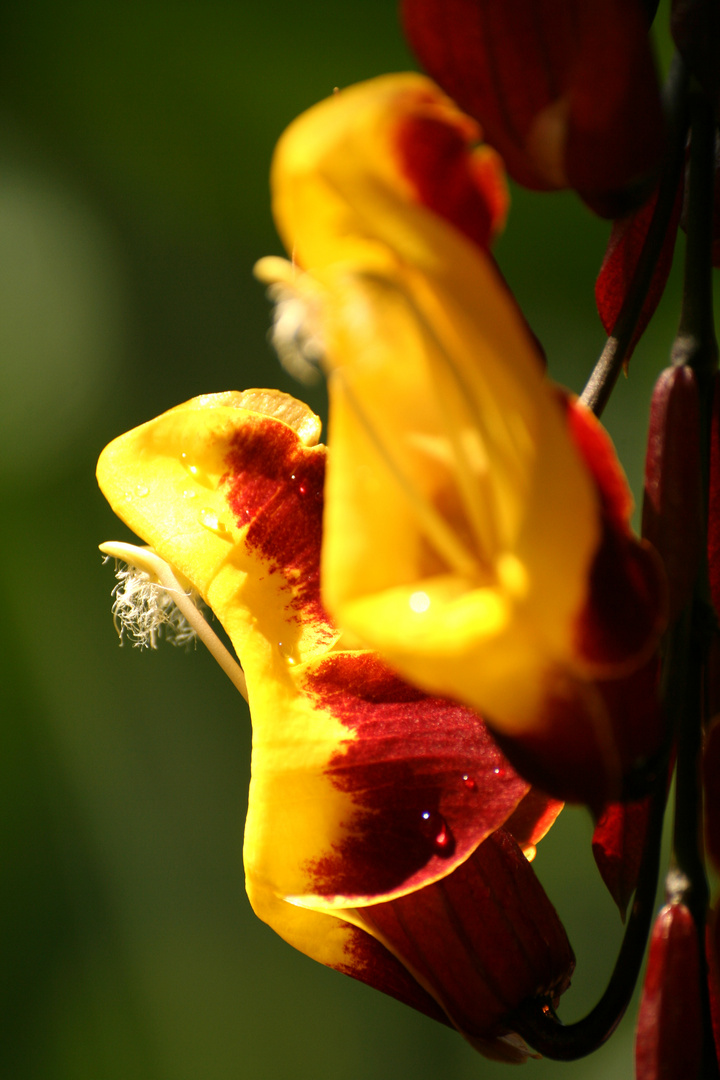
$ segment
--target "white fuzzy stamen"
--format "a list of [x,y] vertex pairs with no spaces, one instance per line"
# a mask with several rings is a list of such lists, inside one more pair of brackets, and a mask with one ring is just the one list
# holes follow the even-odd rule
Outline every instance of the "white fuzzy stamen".
[[171,594],[156,581],[152,580],[147,572],[116,560],[116,575],[117,583],[112,592],[114,598],[112,612],[114,624],[122,643],[127,638],[134,647],[157,649],[161,636],[175,646],[186,646],[197,640],[197,634],[180,611]]
[[321,339],[312,329],[312,318],[307,299],[301,295],[290,285],[278,282],[269,286],[267,292],[268,298],[274,303],[273,326],[269,334],[270,340],[284,369],[301,383],[310,384],[318,382],[324,351]]
[[183,644],[196,637],[206,646],[244,698],[248,700],[247,683],[241,666],[214,632],[199,609],[200,597],[192,590],[186,591],[178,580],[176,571],[152,549],[119,542],[111,542],[100,545],[100,551],[128,565],[120,571],[114,593],[113,617],[121,637],[124,630],[136,645],[156,647],[161,628],[167,638],[169,628],[174,634],[174,644]]

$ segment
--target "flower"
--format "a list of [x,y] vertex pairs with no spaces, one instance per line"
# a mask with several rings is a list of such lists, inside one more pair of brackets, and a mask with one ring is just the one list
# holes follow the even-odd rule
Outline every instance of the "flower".
[[[564,930],[526,859],[559,811],[561,804],[531,789],[503,757],[479,716],[464,706],[427,695],[404,682],[373,653],[348,648],[323,608],[319,590],[325,448],[318,444],[319,421],[304,405],[278,392],[257,390],[198,397],[119,437],[105,449],[98,463],[98,481],[114,510],[151,548],[106,544],[102,549],[137,564],[144,574],[143,596],[156,580],[185,611],[190,603],[186,590],[199,595],[221,621],[241,661],[253,725],[252,775],[244,847],[247,891],[254,910],[284,938],[310,956],[379,988],[433,1017],[455,1025],[485,1054],[520,1061],[529,1051],[512,1032],[512,1010],[530,996],[555,997],[567,987],[574,960]],[[127,620],[129,599],[121,607]]]
[[644,200],[660,167],[665,146],[665,125],[644,6],[636,0],[402,0],[403,20],[410,44],[429,73],[469,114],[481,121],[488,141],[501,153],[512,177],[521,184],[540,191],[572,186],[591,207],[603,216],[616,217]]
[[[654,649],[663,620],[663,584],[654,555],[629,530],[631,498],[610,442],[589,413],[546,379],[542,357],[487,249],[498,215],[499,163],[472,147],[480,132],[429,80],[417,74],[378,78],[341,92],[295,120],[278,143],[272,171],[274,219],[294,263],[263,259],[257,270],[281,299],[278,331],[285,346],[284,306],[291,301],[304,316],[293,329],[327,371],[330,402],[330,448],[322,563],[323,598],[338,624],[428,693],[454,698],[481,712],[525,775],[562,798],[579,798],[598,807],[618,790],[623,772],[657,747],[661,731],[652,674],[643,681],[647,722],[627,722],[626,696],[618,692],[619,681],[641,669]],[[449,209],[439,194],[449,187],[462,194]]]

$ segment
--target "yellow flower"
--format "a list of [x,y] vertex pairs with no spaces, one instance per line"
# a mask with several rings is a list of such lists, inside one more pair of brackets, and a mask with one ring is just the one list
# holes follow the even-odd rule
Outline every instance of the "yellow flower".
[[[523,1059],[523,1044],[511,1036],[511,1011],[529,996],[561,993],[574,962],[564,931],[520,847],[530,854],[561,806],[536,792],[509,766],[477,714],[459,704],[428,696],[401,680],[371,652],[347,649],[321,604],[319,589],[325,447],[318,445],[319,421],[306,407],[279,392],[251,391],[197,397],[113,441],[98,463],[98,482],[115,511],[150,547],[106,543],[101,549],[137,566],[143,578],[134,592],[124,575],[119,617],[130,620],[133,596],[140,594],[146,614],[153,587],[174,599],[217,655],[218,649],[187,593],[199,594],[226,629],[244,670],[221,648],[219,660],[249,700],[253,723],[252,775],[244,851],[248,895],[256,913],[288,941],[312,957],[382,989],[435,1018],[455,1024],[479,1048],[493,1056]],[[466,936],[494,919],[502,929],[468,949]],[[432,943],[419,952],[415,934]],[[496,884],[491,891],[483,884],[489,873]]]
[[[655,570],[638,559],[628,529],[628,503],[617,513],[624,482],[611,450],[596,426],[545,377],[543,360],[487,248],[497,218],[497,174],[472,144],[480,132],[429,80],[412,74],[379,78],[341,92],[296,119],[278,143],[272,171],[275,222],[293,261],[262,260],[256,273],[273,284],[279,310],[276,334],[281,352],[299,343],[327,372],[330,401],[329,459],[322,564],[323,598],[339,625],[426,692],[453,697],[480,711],[501,735],[521,740],[552,731],[553,715],[571,709],[585,725],[604,780],[618,777],[626,763],[593,680],[632,671],[652,648],[659,621]],[[593,602],[593,579],[609,518],[622,543],[609,591],[626,589],[628,545],[640,562],[643,626],[619,657],[609,643],[615,627]],[[459,199],[442,197],[449,184]]]

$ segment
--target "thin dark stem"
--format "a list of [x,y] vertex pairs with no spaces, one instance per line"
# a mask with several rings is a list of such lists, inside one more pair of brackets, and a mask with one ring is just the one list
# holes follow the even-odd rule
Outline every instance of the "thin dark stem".
[[671,144],[666,165],[660,183],[656,205],[634,276],[610,336],[581,395],[581,400],[599,417],[607,403],[628,355],[639,319],[652,281],[653,273],[669,227],[683,166],[687,124],[684,106],[687,76],[682,62],[676,53],[669,75],[665,93],[671,125]]
[[527,1002],[513,1018],[513,1027],[535,1049],[546,1057],[556,1060],[576,1060],[597,1050],[612,1034],[625,1012],[633,993],[643,959],[655,905],[663,821],[667,786],[667,770],[663,769],[655,780],[646,842],[638,886],[617,961],[605,992],[599,1002],[587,1016],[576,1023],[565,1025],[557,1018],[547,1004],[536,999]]
[[[706,964],[705,929],[709,892],[703,856],[702,833],[702,788],[700,770],[704,713],[703,678],[715,617],[708,599],[707,565],[705,561],[697,578],[687,645],[687,684],[683,702],[675,718],[677,746],[677,772],[673,854],[675,868],[682,887],[682,898],[692,915],[697,931],[700,962],[704,1041],[702,1080],[717,1080],[719,1073],[711,1019]],[[682,314],[672,354],[674,363],[690,365],[695,371],[700,396],[703,484],[707,502],[710,462],[710,422],[718,356],[713,314],[711,242],[714,189],[715,124],[711,104],[695,87],[691,93],[691,142],[689,187],[687,203],[687,235]]]

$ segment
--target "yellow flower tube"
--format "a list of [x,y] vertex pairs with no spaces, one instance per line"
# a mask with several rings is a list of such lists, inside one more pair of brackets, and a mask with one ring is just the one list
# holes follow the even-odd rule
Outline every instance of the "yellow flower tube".
[[[502,732],[519,733],[535,724],[550,686],[577,664],[576,622],[586,600],[589,569],[600,539],[598,498],[591,477],[572,441],[557,390],[546,380],[536,346],[488,253],[419,200],[402,155],[407,125],[420,117],[465,133],[462,151],[469,159],[467,121],[429,81],[414,74],[382,78],[344,91],[301,116],[279,141],[272,172],[276,222],[296,266],[285,271],[285,283],[305,299],[312,334],[323,355],[330,390],[330,457],[323,554],[323,596],[338,622],[427,691],[456,697],[483,711]],[[268,276],[279,269],[266,263],[259,272]]]

